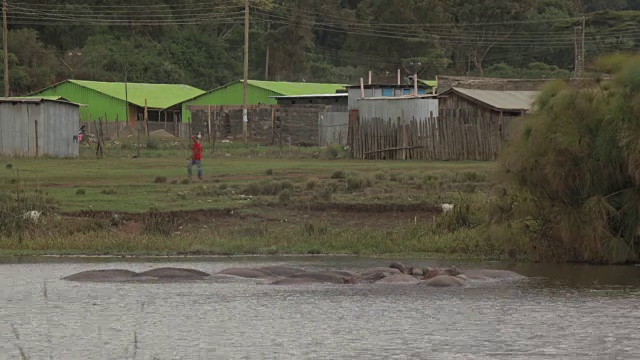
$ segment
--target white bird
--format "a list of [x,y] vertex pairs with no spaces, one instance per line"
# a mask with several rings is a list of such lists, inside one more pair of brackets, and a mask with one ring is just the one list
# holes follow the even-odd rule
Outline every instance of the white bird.
[[445,204],[441,204],[441,206],[443,213],[449,212],[449,211],[453,210],[454,206],[454,204],[450,204],[444,203]]
[[33,210],[32,211],[28,211],[23,214],[23,219],[26,220],[32,221],[35,223],[37,223],[41,215],[41,212]]

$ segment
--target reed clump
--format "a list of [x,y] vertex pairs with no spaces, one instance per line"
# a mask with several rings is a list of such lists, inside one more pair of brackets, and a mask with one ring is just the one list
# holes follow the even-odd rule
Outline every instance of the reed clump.
[[552,82],[544,88],[535,103],[535,111],[524,120],[499,162],[498,181],[507,187],[494,197],[489,217],[493,227],[508,224],[512,231],[521,233],[527,238],[532,258],[542,261],[568,261],[598,263],[624,263],[640,261],[640,56],[626,57],[617,55],[600,59],[595,67],[611,75],[611,79],[597,79],[576,89],[563,82]]

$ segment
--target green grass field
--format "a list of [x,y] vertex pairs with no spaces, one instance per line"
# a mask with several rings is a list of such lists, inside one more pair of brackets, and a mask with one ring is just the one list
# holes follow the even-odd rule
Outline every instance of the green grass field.
[[[206,152],[204,162],[205,180],[188,182],[186,174],[187,150],[181,145],[171,148],[141,151],[141,158],[131,157],[136,152],[124,146],[107,148],[107,156],[97,160],[88,147],[78,159],[36,159],[0,158],[0,195],[22,212],[39,206],[45,210],[43,223],[27,224],[21,219],[4,221],[5,230],[0,243],[0,254],[164,254],[310,254],[337,253],[344,254],[438,256],[501,258],[503,254],[502,244],[492,240],[483,222],[484,205],[491,186],[490,179],[493,163],[473,162],[368,161],[337,158],[332,149],[310,148],[300,149],[218,144],[215,157]],[[440,214],[438,210],[443,202],[458,205],[452,213]]]

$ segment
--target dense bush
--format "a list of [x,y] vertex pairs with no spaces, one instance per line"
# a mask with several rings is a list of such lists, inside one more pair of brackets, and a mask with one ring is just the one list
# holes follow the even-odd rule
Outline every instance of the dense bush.
[[579,88],[572,88],[562,82],[554,82],[547,85],[537,99],[534,111],[514,134],[511,143],[501,157],[498,178],[509,185],[509,192],[501,195],[498,200],[512,205],[498,207],[508,209],[509,215],[498,214],[498,223],[510,222],[516,228],[527,230],[532,254],[540,260],[574,261],[600,263],[618,263],[638,260],[640,253],[638,238],[640,227],[640,57],[623,57],[617,56],[600,60],[597,67],[612,73],[612,80],[596,80]]

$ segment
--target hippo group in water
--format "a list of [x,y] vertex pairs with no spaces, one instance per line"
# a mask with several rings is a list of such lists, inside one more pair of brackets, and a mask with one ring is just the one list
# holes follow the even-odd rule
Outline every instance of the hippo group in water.
[[374,283],[389,284],[415,284],[434,287],[448,287],[463,286],[472,282],[490,281],[523,278],[523,276],[509,270],[494,270],[474,269],[461,271],[454,267],[448,268],[419,268],[405,265],[394,261],[387,267],[378,267],[369,269],[356,273],[341,270],[319,271],[313,272],[298,268],[282,266],[271,266],[255,268],[241,267],[234,267],[225,269],[214,274],[192,269],[164,267],[141,272],[136,272],[128,270],[116,269],[83,271],[63,278],[63,280],[85,282],[166,282],[232,279],[242,279],[259,280],[268,284],[277,285],[294,285],[319,283],[340,284]]

